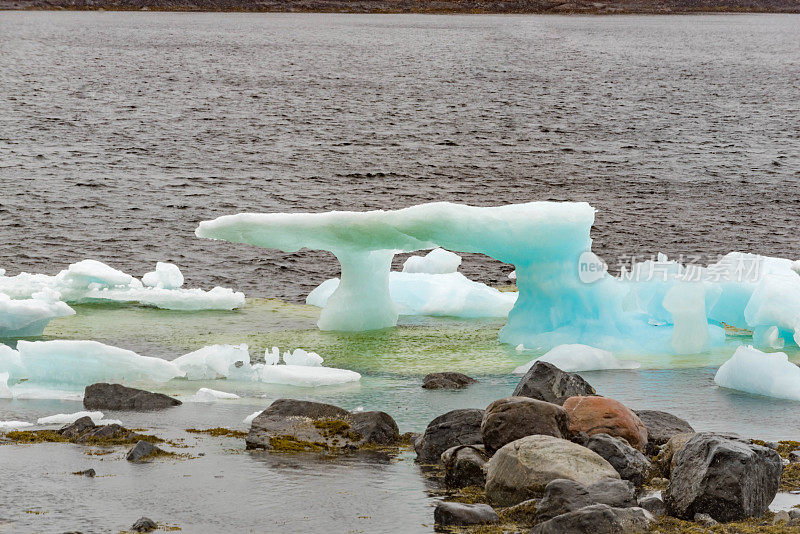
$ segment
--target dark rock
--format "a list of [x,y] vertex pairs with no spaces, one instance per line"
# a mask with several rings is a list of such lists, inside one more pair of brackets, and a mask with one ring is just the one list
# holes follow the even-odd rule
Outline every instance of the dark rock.
[[695,434],[693,433],[684,433],[673,436],[662,448],[655,460],[662,474],[669,478],[674,467],[674,460],[676,455]]
[[789,514],[791,519],[800,519],[800,509],[796,508],[793,508],[789,510]]
[[649,455],[654,455],[658,452],[658,448],[668,442],[670,438],[678,434],[685,433],[694,433],[694,430],[688,422],[668,412],[652,410],[634,410],[635,413],[646,427],[648,435],[648,443],[646,451]]
[[135,446],[129,451],[126,457],[126,460],[137,463],[145,461],[153,455],[165,453],[164,451],[150,442],[141,440],[137,442]]
[[509,397],[492,402],[487,408],[482,420],[481,427],[482,439],[488,453],[492,454],[506,444],[529,435],[548,435],[560,438],[565,438],[569,436],[569,425],[567,413],[561,406],[551,403],[527,397]]
[[381,445],[393,445],[398,443],[400,438],[396,423],[389,415],[383,412],[358,412],[352,413],[333,405],[328,404],[290,399],[278,399],[253,420],[246,441],[246,448],[251,449],[263,448],[265,449],[292,452],[307,451],[320,451],[332,448],[344,449],[361,447],[368,444]]
[[614,479],[603,480],[587,487],[575,481],[563,479],[556,479],[546,485],[544,495],[537,505],[537,518],[542,521],[595,504],[602,504],[622,508],[636,506],[635,488],[631,482]]
[[61,428],[58,433],[67,438],[74,438],[81,435],[88,430],[95,428],[96,426],[89,416],[85,416],[78,419],[74,422]]
[[645,510],[637,507],[627,508],[615,508],[602,504],[596,504],[557,516],[534,527],[530,534],[622,534],[642,534],[648,531],[653,518],[651,514]]
[[135,532],[150,532],[158,528],[158,525],[152,520],[146,517],[141,517],[131,526],[131,530]]
[[649,480],[653,472],[653,466],[645,455],[632,447],[624,440],[602,433],[590,437],[584,445],[598,454],[609,462],[617,471],[623,479],[632,481],[637,487]]
[[484,504],[466,504],[454,502],[440,502],[435,509],[434,514],[435,523],[441,525],[470,525],[494,523],[498,523],[500,519],[497,513],[493,510],[491,506]]
[[95,477],[96,473],[94,469],[92,468],[86,470],[75,472],[73,474],[81,476],[91,477]]
[[568,397],[594,395],[596,390],[577,374],[565,372],[550,363],[540,361],[536,361],[520,381],[512,396],[524,396],[560,405],[561,406]]
[[156,410],[181,405],[181,401],[166,395],[128,387],[119,384],[98,383],[86,386],[83,403],[87,409],[130,410]]
[[653,495],[639,499],[638,506],[646,510],[656,517],[664,515],[667,513],[666,506],[660,497]]
[[794,463],[795,462],[800,462],[800,450],[794,450],[789,453],[789,460]]
[[429,423],[423,435],[416,441],[415,446],[418,461],[426,463],[434,463],[439,461],[443,452],[452,447],[460,445],[471,445],[482,444],[481,424],[485,410],[475,409],[458,409],[446,413],[436,418]]
[[709,514],[715,521],[725,522],[763,515],[777,493],[783,468],[780,457],[776,451],[741,440],[729,438],[709,433],[700,433],[694,435],[675,456],[671,479],[663,498],[671,516],[689,520],[699,513]]
[[468,486],[479,486],[483,487],[485,484],[485,471],[484,467],[487,461],[484,450],[482,446],[463,445],[450,448],[442,454],[441,460],[445,468],[445,484],[450,487],[460,488]]
[[440,372],[426,375],[423,380],[422,388],[429,389],[461,389],[478,381],[468,376],[457,372]]

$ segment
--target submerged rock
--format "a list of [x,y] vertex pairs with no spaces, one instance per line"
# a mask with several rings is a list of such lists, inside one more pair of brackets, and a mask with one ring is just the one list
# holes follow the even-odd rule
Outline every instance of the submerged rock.
[[427,389],[462,389],[473,383],[478,381],[464,374],[456,372],[439,372],[437,373],[430,373],[423,378],[423,383],[421,387]]
[[436,524],[443,525],[474,525],[481,524],[498,523],[500,519],[497,513],[493,510],[491,506],[484,504],[468,504],[453,502],[440,502],[436,507],[434,511],[434,519]]
[[156,410],[181,405],[181,401],[166,395],[128,387],[120,384],[96,383],[85,387],[83,404],[88,409],[129,410]]
[[636,507],[630,508],[616,508],[601,504],[596,504],[557,516],[534,527],[530,534],[622,534],[638,534],[648,532],[653,519],[652,515],[644,509]]
[[725,522],[763,515],[777,493],[783,468],[780,457],[776,451],[754,444],[709,433],[700,433],[692,436],[685,445],[675,456],[671,479],[663,497],[670,514],[683,519],[695,518],[695,514],[707,514],[717,521]]
[[642,422],[647,430],[648,438],[647,453],[653,455],[657,453],[659,447],[667,443],[673,436],[683,433],[694,433],[694,430],[688,422],[668,412],[652,410],[635,410],[634,412]]
[[512,396],[524,396],[556,404],[562,405],[569,397],[595,395],[596,390],[578,374],[566,372],[547,362],[537,361],[534,364],[522,378],[514,391]]
[[648,439],[647,430],[642,422],[635,413],[616,400],[604,397],[592,396],[575,396],[566,400],[563,405],[569,416],[569,429],[574,433],[585,432],[590,436],[601,433],[625,439],[631,446],[641,451],[645,450]]
[[150,532],[158,528],[158,525],[152,520],[146,517],[141,517],[131,526],[131,530],[135,532]]
[[551,403],[527,397],[509,397],[492,402],[487,408],[482,420],[481,427],[482,439],[488,453],[492,454],[506,444],[529,435],[546,435],[562,438],[569,437],[569,425],[567,413],[561,406]]
[[396,423],[389,415],[383,412],[362,412],[352,413],[333,405],[315,402],[290,399],[278,399],[253,419],[250,430],[246,438],[246,449],[260,448],[285,452],[320,451],[331,449],[351,449],[369,445],[396,445],[399,441],[399,434]]
[[430,422],[422,436],[414,443],[418,461],[426,463],[434,463],[439,461],[443,452],[452,447],[462,445],[471,445],[482,444],[481,424],[485,411],[478,409],[456,409],[439,416]]
[[543,491],[548,483],[556,479],[564,479],[573,480],[587,486],[608,478],[619,479],[619,474],[608,462],[591,450],[566,440],[550,436],[535,435],[522,438],[506,445],[496,452],[487,465],[486,494],[491,502],[506,506],[515,504],[535,496]]
[[141,440],[137,442],[135,446],[130,450],[126,456],[126,460],[136,463],[144,462],[155,456],[169,454],[150,442]]
[[86,470],[74,472],[73,474],[76,475],[88,477],[95,477],[96,475],[96,471],[92,468]]
[[654,468],[649,459],[641,452],[633,448],[625,441],[601,432],[590,437],[584,445],[598,454],[609,462],[617,471],[622,479],[629,480],[639,487],[651,477]]
[[450,487],[454,487],[459,488],[469,486],[478,486],[483,487],[485,484],[485,466],[487,459],[482,446],[465,445],[450,448],[442,454],[441,460],[445,468],[445,484]]

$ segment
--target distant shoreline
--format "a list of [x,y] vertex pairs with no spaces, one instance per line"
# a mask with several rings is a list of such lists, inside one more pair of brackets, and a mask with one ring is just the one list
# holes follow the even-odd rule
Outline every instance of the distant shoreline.
[[193,0],[0,0],[0,10],[33,11],[133,11],[200,12],[301,13],[399,14],[571,14],[579,15],[670,14],[771,13],[800,13],[800,0],[669,0],[665,1],[649,0],[576,1],[530,0],[503,0],[490,2],[478,0]]

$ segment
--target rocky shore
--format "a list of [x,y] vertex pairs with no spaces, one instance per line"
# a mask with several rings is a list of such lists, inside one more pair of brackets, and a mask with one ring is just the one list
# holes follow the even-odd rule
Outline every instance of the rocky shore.
[[618,0],[585,1],[537,0],[506,0],[487,2],[476,0],[202,0],[0,0],[0,9],[7,10],[123,10],[242,12],[312,12],[335,13],[380,13],[485,14],[494,13],[517,14],[674,14],[718,12],[733,12],[800,13],[800,3],[796,0]]

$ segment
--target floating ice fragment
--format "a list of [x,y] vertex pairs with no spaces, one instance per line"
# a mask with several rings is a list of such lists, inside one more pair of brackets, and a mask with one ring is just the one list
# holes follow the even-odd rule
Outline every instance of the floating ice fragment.
[[22,421],[17,421],[12,420],[8,421],[0,421],[0,431],[15,430],[28,427],[33,426],[33,424],[28,422]]
[[717,385],[723,387],[760,395],[793,400],[800,400],[800,367],[788,361],[788,356],[784,352],[765,353],[750,346],[740,346],[729,360],[720,367],[715,376],[714,380]]
[[265,349],[265,361],[266,365],[277,365],[280,360],[280,352],[278,347],[272,347],[272,349]]
[[641,365],[637,362],[633,361],[619,360],[610,352],[590,346],[578,344],[563,344],[552,349],[542,356],[516,368],[513,374],[525,374],[533,366],[536,361],[542,361],[550,363],[564,371],[571,372],[620,369],[636,369]]
[[208,403],[217,402],[221,400],[228,400],[241,398],[238,395],[231,393],[224,392],[207,388],[201,388],[192,396],[187,399],[188,402]]
[[184,277],[179,268],[175,264],[164,262],[157,262],[155,271],[146,273],[142,278],[143,284],[148,287],[156,287],[166,289],[178,289],[184,284]]
[[254,366],[258,373],[259,380],[264,383],[306,387],[313,387],[345,384],[359,381],[361,377],[359,373],[343,369],[323,367],[315,367],[291,365],[278,365],[260,366]]
[[198,350],[179,357],[171,362],[182,372],[188,380],[214,380],[227,377],[245,366],[249,367],[250,358],[247,344],[235,345],[216,345],[206,346]]
[[104,415],[102,411],[82,411],[63,415],[62,413],[40,418],[36,421],[38,425],[60,425],[71,424],[83,417],[89,416],[96,425],[103,419]]
[[259,411],[257,411],[253,413],[248,416],[243,420],[243,424],[248,425],[250,425],[252,422],[263,410]]
[[283,358],[285,364],[289,365],[316,367],[321,367],[324,359],[314,352],[308,352],[299,348],[290,354],[288,351],[284,353]]
[[456,254],[437,247],[424,256],[411,256],[403,264],[402,272],[411,273],[440,274],[452,273],[457,272],[458,268],[462,262],[462,258]]
[[28,299],[14,300],[0,292],[0,338],[33,337],[40,336],[47,325],[52,319],[72,315],[76,312],[66,304],[58,300],[59,294],[45,288]]

